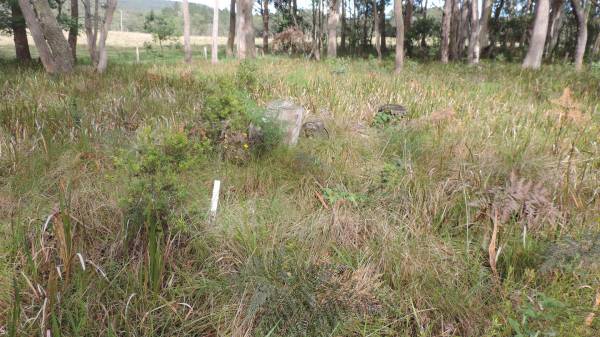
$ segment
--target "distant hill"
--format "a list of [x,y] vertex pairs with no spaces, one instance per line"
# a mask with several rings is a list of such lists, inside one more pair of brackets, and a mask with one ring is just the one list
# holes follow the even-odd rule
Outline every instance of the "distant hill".
[[164,8],[173,6],[173,2],[166,0],[118,0],[118,9],[131,10],[140,12],[144,12],[152,10],[158,10]]

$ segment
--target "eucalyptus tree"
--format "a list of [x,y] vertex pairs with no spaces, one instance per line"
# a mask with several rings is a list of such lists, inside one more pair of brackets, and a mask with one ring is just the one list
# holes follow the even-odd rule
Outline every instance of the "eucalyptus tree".
[[72,72],[74,64],[70,48],[66,40],[55,16],[51,9],[47,0],[19,0],[19,5],[31,34],[33,38],[43,65],[47,72],[55,74],[62,74]]
[[339,20],[339,13],[341,0],[329,0],[329,10],[327,23],[328,33],[327,37],[328,41],[327,56],[333,58],[337,57],[337,32]]
[[536,7],[532,34],[527,52],[522,65],[523,68],[538,69],[541,65],[548,27],[549,15],[549,0],[538,0]]
[[189,0],[182,0],[182,12],[184,25],[183,29],[184,49],[184,61],[187,63],[191,63],[192,59],[191,39],[190,32],[191,28],[189,8]]

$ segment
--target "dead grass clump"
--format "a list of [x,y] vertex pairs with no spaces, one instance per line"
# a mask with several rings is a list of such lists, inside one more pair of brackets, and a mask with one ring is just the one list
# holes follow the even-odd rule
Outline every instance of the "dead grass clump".
[[450,107],[448,108],[435,111],[428,116],[428,120],[431,122],[436,123],[440,123],[446,121],[452,120],[456,115],[456,111],[452,108]]
[[303,52],[306,50],[304,33],[297,27],[292,26],[288,28],[282,32],[275,35],[273,39],[273,50],[275,51],[292,53]]
[[363,247],[373,235],[375,229],[371,223],[362,218],[349,206],[344,205],[346,202],[336,202],[332,207],[332,218],[328,233],[331,239],[336,245],[355,248]]
[[571,91],[569,87],[565,87],[561,96],[557,99],[551,100],[551,103],[556,107],[546,112],[546,116],[552,116],[556,118],[559,124],[564,120],[572,122],[579,125],[587,121],[591,118],[582,112],[580,104],[574,99]]
[[14,215],[13,213],[17,208],[17,203],[12,196],[7,193],[0,191],[0,220],[3,219],[8,219]]
[[493,221],[497,214],[497,219],[502,223],[507,223],[512,220],[520,224],[528,230],[534,231],[538,231],[545,225],[549,225],[554,228],[562,223],[563,218],[562,213],[554,203],[550,192],[542,182],[535,182],[525,178],[521,178],[513,171],[503,187],[496,187],[489,190],[487,195],[473,204],[480,207],[483,214]]

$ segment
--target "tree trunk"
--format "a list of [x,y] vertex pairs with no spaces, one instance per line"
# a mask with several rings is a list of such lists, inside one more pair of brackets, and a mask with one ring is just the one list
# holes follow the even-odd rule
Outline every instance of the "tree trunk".
[[380,42],[382,53],[386,51],[387,49],[386,38],[385,11],[385,0],[380,0],[378,8],[379,13],[380,17],[380,24],[381,42]]
[[229,29],[226,51],[227,57],[233,57],[234,53],[234,48],[236,33],[236,0],[231,0],[230,3]]
[[346,0],[340,0],[341,2],[341,7],[342,11],[341,16],[341,41],[340,48],[345,51],[346,45]]
[[478,4],[478,0],[471,0],[471,9],[470,14],[471,18],[470,23],[470,32],[468,54],[468,61],[471,65],[479,63],[480,46],[479,45],[479,25]]
[[218,27],[219,15],[218,0],[215,0],[214,4],[213,13],[212,36],[211,60],[212,65],[213,64],[217,64],[218,62]]
[[191,63],[192,59],[191,38],[191,27],[189,9],[189,0],[183,0],[182,5],[182,10],[184,25],[183,31],[184,45],[184,61],[187,63]]
[[15,49],[16,57],[17,61],[21,63],[26,63],[31,61],[31,55],[27,38],[26,24],[25,23],[22,11],[17,3],[11,3],[12,26],[13,34],[13,40],[15,45]]
[[312,0],[312,13],[313,29],[312,34],[313,32],[312,41],[312,53],[316,61],[320,61],[320,48],[319,44],[320,36],[320,26],[319,21],[320,15],[319,11],[320,9],[320,5],[318,0]]
[[558,42],[559,34],[560,30],[562,27],[564,15],[564,0],[553,0],[551,4],[551,9],[548,29],[547,38],[548,42],[545,49],[545,57],[550,58]]
[[452,14],[450,33],[449,58],[456,61],[459,57],[459,51],[460,29],[460,23],[461,19],[460,12],[461,14],[460,7],[460,0],[452,0]]
[[522,67],[525,68],[538,69],[541,65],[548,25],[549,17],[549,0],[537,0],[536,11],[531,39],[527,54],[523,62]]
[[297,17],[297,0],[292,0],[292,16],[295,27],[298,28]]
[[329,9],[327,25],[328,27],[328,34],[327,38],[328,40],[327,57],[333,58],[337,57],[337,28],[339,20],[339,14],[340,0],[329,0]]
[[[363,23],[362,30],[362,41],[363,51],[366,50],[368,45],[370,45],[370,41],[368,37],[367,17],[367,13],[366,8],[363,14],[363,18],[362,25]],[[368,6],[368,2],[366,2],[365,7]]]
[[106,41],[108,36],[108,32],[112,23],[114,12],[116,8],[117,4],[117,0],[108,0],[106,4],[104,24],[102,26],[98,43],[98,52],[99,56],[98,65],[96,69],[98,73],[102,73],[106,70],[108,61],[106,46]]
[[77,62],[77,39],[79,31],[78,18],[79,20],[79,11],[78,0],[71,0],[70,4],[71,16],[72,22],[76,24],[72,24],[69,30],[68,41],[71,51],[74,64]]
[[84,25],[86,32],[87,46],[90,56],[92,64],[95,68],[97,66],[98,62],[97,44],[98,28],[97,21],[98,23],[98,9],[99,5],[98,0],[95,0],[94,16],[92,16],[92,6],[90,0],[83,0],[82,2],[84,6],[85,16],[84,21]]
[[[423,0],[422,3],[423,20],[427,19],[428,1],[429,0]],[[426,34],[422,34],[421,41],[420,46],[421,44],[421,48],[427,48],[426,39]]]
[[237,8],[236,14],[237,22],[237,53],[239,59],[251,58],[255,57],[254,31],[252,19],[252,11],[254,0],[239,0],[236,2]]
[[378,56],[378,60],[382,60],[381,41],[381,29],[380,20],[381,20],[380,16],[380,12],[378,11],[378,7],[377,0],[373,0],[373,13],[374,21],[373,25],[375,29],[376,34],[375,39],[375,43],[376,51]]
[[402,69],[404,61],[404,24],[402,12],[402,0],[394,0],[394,13],[396,24],[396,31],[395,70],[396,73],[400,73]]
[[464,57],[465,48],[466,42],[469,36],[469,13],[471,5],[471,0],[463,0],[461,8],[461,13],[459,31],[459,35],[458,48],[459,57]]
[[69,46],[47,1],[48,0],[34,0],[31,2],[28,0],[18,0],[24,16],[35,42],[46,71],[57,74],[70,73],[73,69],[73,62]]
[[441,57],[441,63],[448,63],[449,59],[450,35],[451,24],[452,18],[452,0],[445,0],[443,10],[442,26]]
[[412,22],[413,12],[414,7],[413,4],[413,0],[406,0],[406,10],[404,14],[404,27],[405,31],[410,31],[411,26]]
[[269,48],[268,42],[269,38],[269,7],[268,9],[269,0],[262,0],[262,8],[263,30],[263,51],[268,54]]
[[583,60],[585,52],[587,41],[588,32],[587,29],[587,18],[589,15],[589,7],[590,0],[585,1],[577,0],[571,0],[572,5],[574,9],[575,14],[577,23],[577,42],[574,59],[576,71],[581,71],[583,66]]
[[493,0],[483,0],[482,5],[482,10],[481,17],[479,23],[479,41],[480,49],[484,49],[488,47],[489,43],[489,22],[491,18],[492,10]]

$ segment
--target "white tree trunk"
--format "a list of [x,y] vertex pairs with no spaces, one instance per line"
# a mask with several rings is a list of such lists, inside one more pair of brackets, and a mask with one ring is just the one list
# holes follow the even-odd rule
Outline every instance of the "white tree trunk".
[[184,38],[184,61],[187,63],[191,63],[192,59],[191,39],[190,34],[191,27],[189,9],[189,0],[183,0],[182,7],[184,26],[183,32]]
[[533,30],[527,54],[523,62],[522,67],[528,69],[536,69],[540,68],[546,39],[549,17],[549,0],[537,0]]
[[480,49],[486,48],[489,44],[489,22],[491,17],[492,11],[493,0],[483,0],[482,5],[482,10],[481,17],[479,23],[479,45]]
[[252,19],[252,11],[254,0],[237,0],[236,3],[236,32],[237,30],[236,39],[238,48],[237,49],[238,59],[244,59],[248,57],[255,57],[254,29]]
[[98,73],[102,73],[106,70],[108,61],[106,46],[106,41],[108,36],[108,32],[110,28],[113,18],[115,10],[117,6],[117,0],[108,0],[105,11],[105,17],[100,34],[100,37],[98,43],[98,50],[99,56],[98,65],[96,69]]
[[402,12],[402,0],[394,0],[394,13],[396,24],[396,31],[395,70],[396,73],[400,73],[403,67],[404,59],[404,22]]
[[468,53],[469,51],[468,60],[469,64],[473,65],[479,63],[479,55],[480,51],[479,40],[479,25],[478,4],[478,0],[471,0],[471,10],[470,31],[469,44]]
[[212,35],[211,63],[213,64],[217,64],[218,62],[218,25],[219,17],[218,0],[214,0],[213,18]]
[[587,27],[587,18],[589,15],[589,4],[590,0],[571,0],[574,10],[577,22],[578,28],[577,42],[574,59],[575,63],[575,67],[576,71],[581,71],[583,67],[583,60],[585,52],[587,41],[588,32]]
[[545,48],[545,57],[549,58],[552,54],[558,42],[559,34],[561,27],[562,29],[564,18],[564,0],[552,0],[550,6],[549,27],[548,25],[547,42]]
[[329,9],[327,25],[328,27],[328,34],[327,38],[328,40],[327,57],[333,58],[337,57],[337,31],[339,19],[339,11],[341,0],[329,0],[330,4]]
[[381,32],[381,28],[380,20],[382,19],[378,10],[378,7],[377,0],[373,0],[373,14],[374,20],[373,25],[374,25],[373,29],[374,29],[376,34],[375,39],[375,45],[378,57],[378,61],[382,59],[381,40],[382,33]]
[[448,63],[449,57],[450,35],[452,16],[452,0],[445,0],[443,9],[442,28],[441,54],[441,63]]

